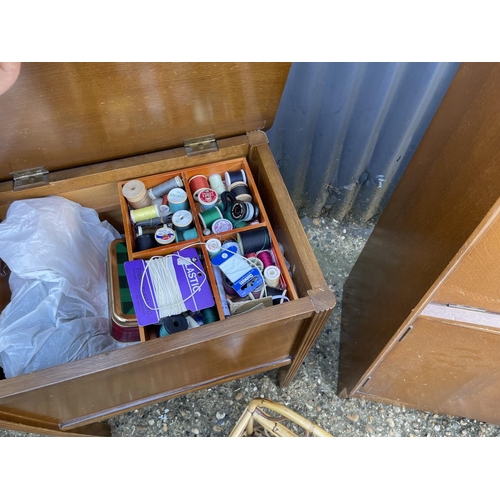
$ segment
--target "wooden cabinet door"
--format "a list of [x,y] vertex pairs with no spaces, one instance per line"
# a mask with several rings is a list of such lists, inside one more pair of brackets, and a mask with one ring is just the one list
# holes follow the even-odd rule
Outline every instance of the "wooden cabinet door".
[[408,334],[389,351],[358,392],[359,396],[434,412],[466,417],[500,425],[500,329],[486,326],[481,326],[427,318],[420,316],[416,321]]

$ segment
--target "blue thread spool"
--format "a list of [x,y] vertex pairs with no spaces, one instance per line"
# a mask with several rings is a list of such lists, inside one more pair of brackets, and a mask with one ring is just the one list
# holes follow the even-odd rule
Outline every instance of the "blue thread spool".
[[186,191],[180,188],[174,188],[168,193],[167,198],[168,206],[171,212],[174,213],[181,210],[187,210],[189,207]]

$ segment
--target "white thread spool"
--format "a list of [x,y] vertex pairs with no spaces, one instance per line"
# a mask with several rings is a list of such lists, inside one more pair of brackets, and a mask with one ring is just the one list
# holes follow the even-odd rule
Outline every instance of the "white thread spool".
[[214,238],[207,240],[206,245],[207,250],[211,258],[217,255],[221,252],[222,247],[221,242],[217,239]]
[[262,273],[264,270],[264,265],[262,261],[256,257],[249,257],[248,259],[249,263],[257,268]]
[[126,199],[131,208],[136,209],[143,208],[151,205],[152,201],[147,194],[147,191],[143,182],[137,179],[127,182],[122,188],[122,194]]
[[276,288],[279,286],[280,277],[281,273],[279,268],[275,266],[268,266],[268,267],[264,269],[264,278],[266,282],[267,285],[271,287]]
[[164,226],[156,230],[155,235],[155,239],[158,244],[162,245],[166,245],[171,243],[175,241],[176,234],[174,230],[170,228],[166,225],[164,225]]
[[216,191],[216,192],[220,197],[220,194],[226,190],[224,184],[222,180],[221,175],[217,174],[214,174],[209,177],[209,183],[212,189]]

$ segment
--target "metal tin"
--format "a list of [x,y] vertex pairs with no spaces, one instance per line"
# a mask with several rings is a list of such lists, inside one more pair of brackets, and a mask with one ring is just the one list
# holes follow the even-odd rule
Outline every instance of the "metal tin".
[[122,264],[128,260],[125,239],[115,240],[108,247],[107,269],[108,299],[111,335],[119,342],[135,342],[140,341],[139,328],[136,316],[133,310],[132,299],[126,300],[130,294],[124,269]]

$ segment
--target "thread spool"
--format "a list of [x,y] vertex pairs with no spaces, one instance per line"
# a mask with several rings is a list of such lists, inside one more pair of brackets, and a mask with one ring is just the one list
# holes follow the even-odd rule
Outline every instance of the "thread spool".
[[207,178],[203,175],[196,175],[189,180],[189,187],[195,200],[195,201],[199,201],[198,197],[201,191],[205,189],[210,188]]
[[209,177],[209,183],[211,188],[216,191],[216,192],[219,196],[225,191],[225,187],[221,177],[219,174],[214,174]]
[[249,222],[257,218],[259,214],[259,210],[257,206],[251,203],[247,202],[236,201],[231,208],[231,216],[234,220],[239,221]]
[[248,222],[242,221],[237,221],[233,226],[235,229],[240,228],[246,227],[250,224]]
[[279,268],[275,266],[270,266],[264,269],[264,278],[266,282],[266,285],[271,286],[269,287],[277,288],[279,285],[281,273]]
[[135,223],[161,216],[160,215],[158,206],[154,205],[151,205],[146,207],[130,211],[130,217],[133,223]]
[[159,208],[159,210],[161,214],[166,215],[169,213],[170,213],[170,209],[168,205],[168,196],[167,194],[162,197],[161,205],[160,203]]
[[165,215],[167,216],[163,215],[152,219],[149,219],[135,223],[135,227],[137,227],[142,226],[140,227],[156,226],[167,223],[170,223],[172,215],[170,214]]
[[237,292],[234,290],[232,282],[224,275],[222,275],[222,281],[224,290],[226,294],[232,297],[237,296]]
[[264,265],[262,261],[259,258],[255,257],[249,257],[248,260],[249,263],[253,266],[257,268],[258,268],[261,273],[264,271]]
[[198,214],[202,225],[204,229],[211,229],[212,231],[212,226],[215,221],[223,218],[222,214],[219,208],[216,206],[206,211],[202,212]]
[[245,202],[252,202],[253,198],[252,197],[249,188],[245,183],[241,182],[237,182],[230,185],[229,189],[230,193],[234,195],[237,200]]
[[203,319],[203,323],[206,324],[212,323],[218,321],[219,319],[217,308],[215,307],[216,306],[205,309],[201,311]]
[[274,260],[270,252],[266,250],[265,250],[258,252],[256,255],[262,262],[264,266],[264,269],[270,266],[274,265]]
[[217,219],[212,225],[212,230],[214,234],[218,234],[229,231],[233,229],[233,225],[232,224],[229,220],[225,219]]
[[202,211],[206,211],[216,206],[218,199],[218,194],[214,189],[208,188],[202,190],[199,192],[198,199]]
[[181,231],[176,231],[176,242],[180,242],[187,241],[192,239],[197,238],[197,233],[196,228],[192,228],[194,229],[189,229],[183,232]]
[[242,255],[246,255],[250,253],[257,253],[263,250],[269,250],[271,247],[271,238],[267,228],[263,227],[257,229],[245,232],[241,232],[237,234],[237,239]]
[[168,206],[171,212],[174,213],[181,210],[186,210],[190,207],[187,198],[187,192],[180,188],[174,188],[168,193],[167,198]]
[[152,205],[152,200],[148,197],[146,188],[143,182],[137,179],[127,182],[122,188],[122,195],[126,198],[128,203],[132,209],[138,209],[146,207]]
[[151,233],[149,234],[142,234],[136,237],[135,240],[136,251],[140,251],[152,249],[152,248],[156,247],[156,244],[155,235]]
[[172,189],[176,188],[180,188],[184,185],[180,176],[176,176],[176,177],[154,187],[148,190],[148,196],[153,200],[160,198],[169,193]]
[[155,235],[155,239],[158,245],[166,245],[174,242],[176,238],[176,232],[172,229],[165,225],[164,226],[156,230]]
[[194,227],[194,223],[192,214],[186,210],[178,210],[173,214],[172,218],[172,222],[174,227],[176,231],[185,231]]
[[160,337],[164,337],[168,335],[184,331],[188,329],[188,323],[186,319],[183,315],[173,315],[163,319],[161,328],[159,333]]
[[210,257],[213,257],[217,255],[221,252],[222,246],[221,242],[218,240],[214,238],[210,239],[206,242],[206,247]]
[[229,186],[237,182],[241,182],[245,184],[247,184],[247,179],[245,171],[243,169],[238,171],[232,172],[226,172],[225,174],[225,178],[226,186]]

